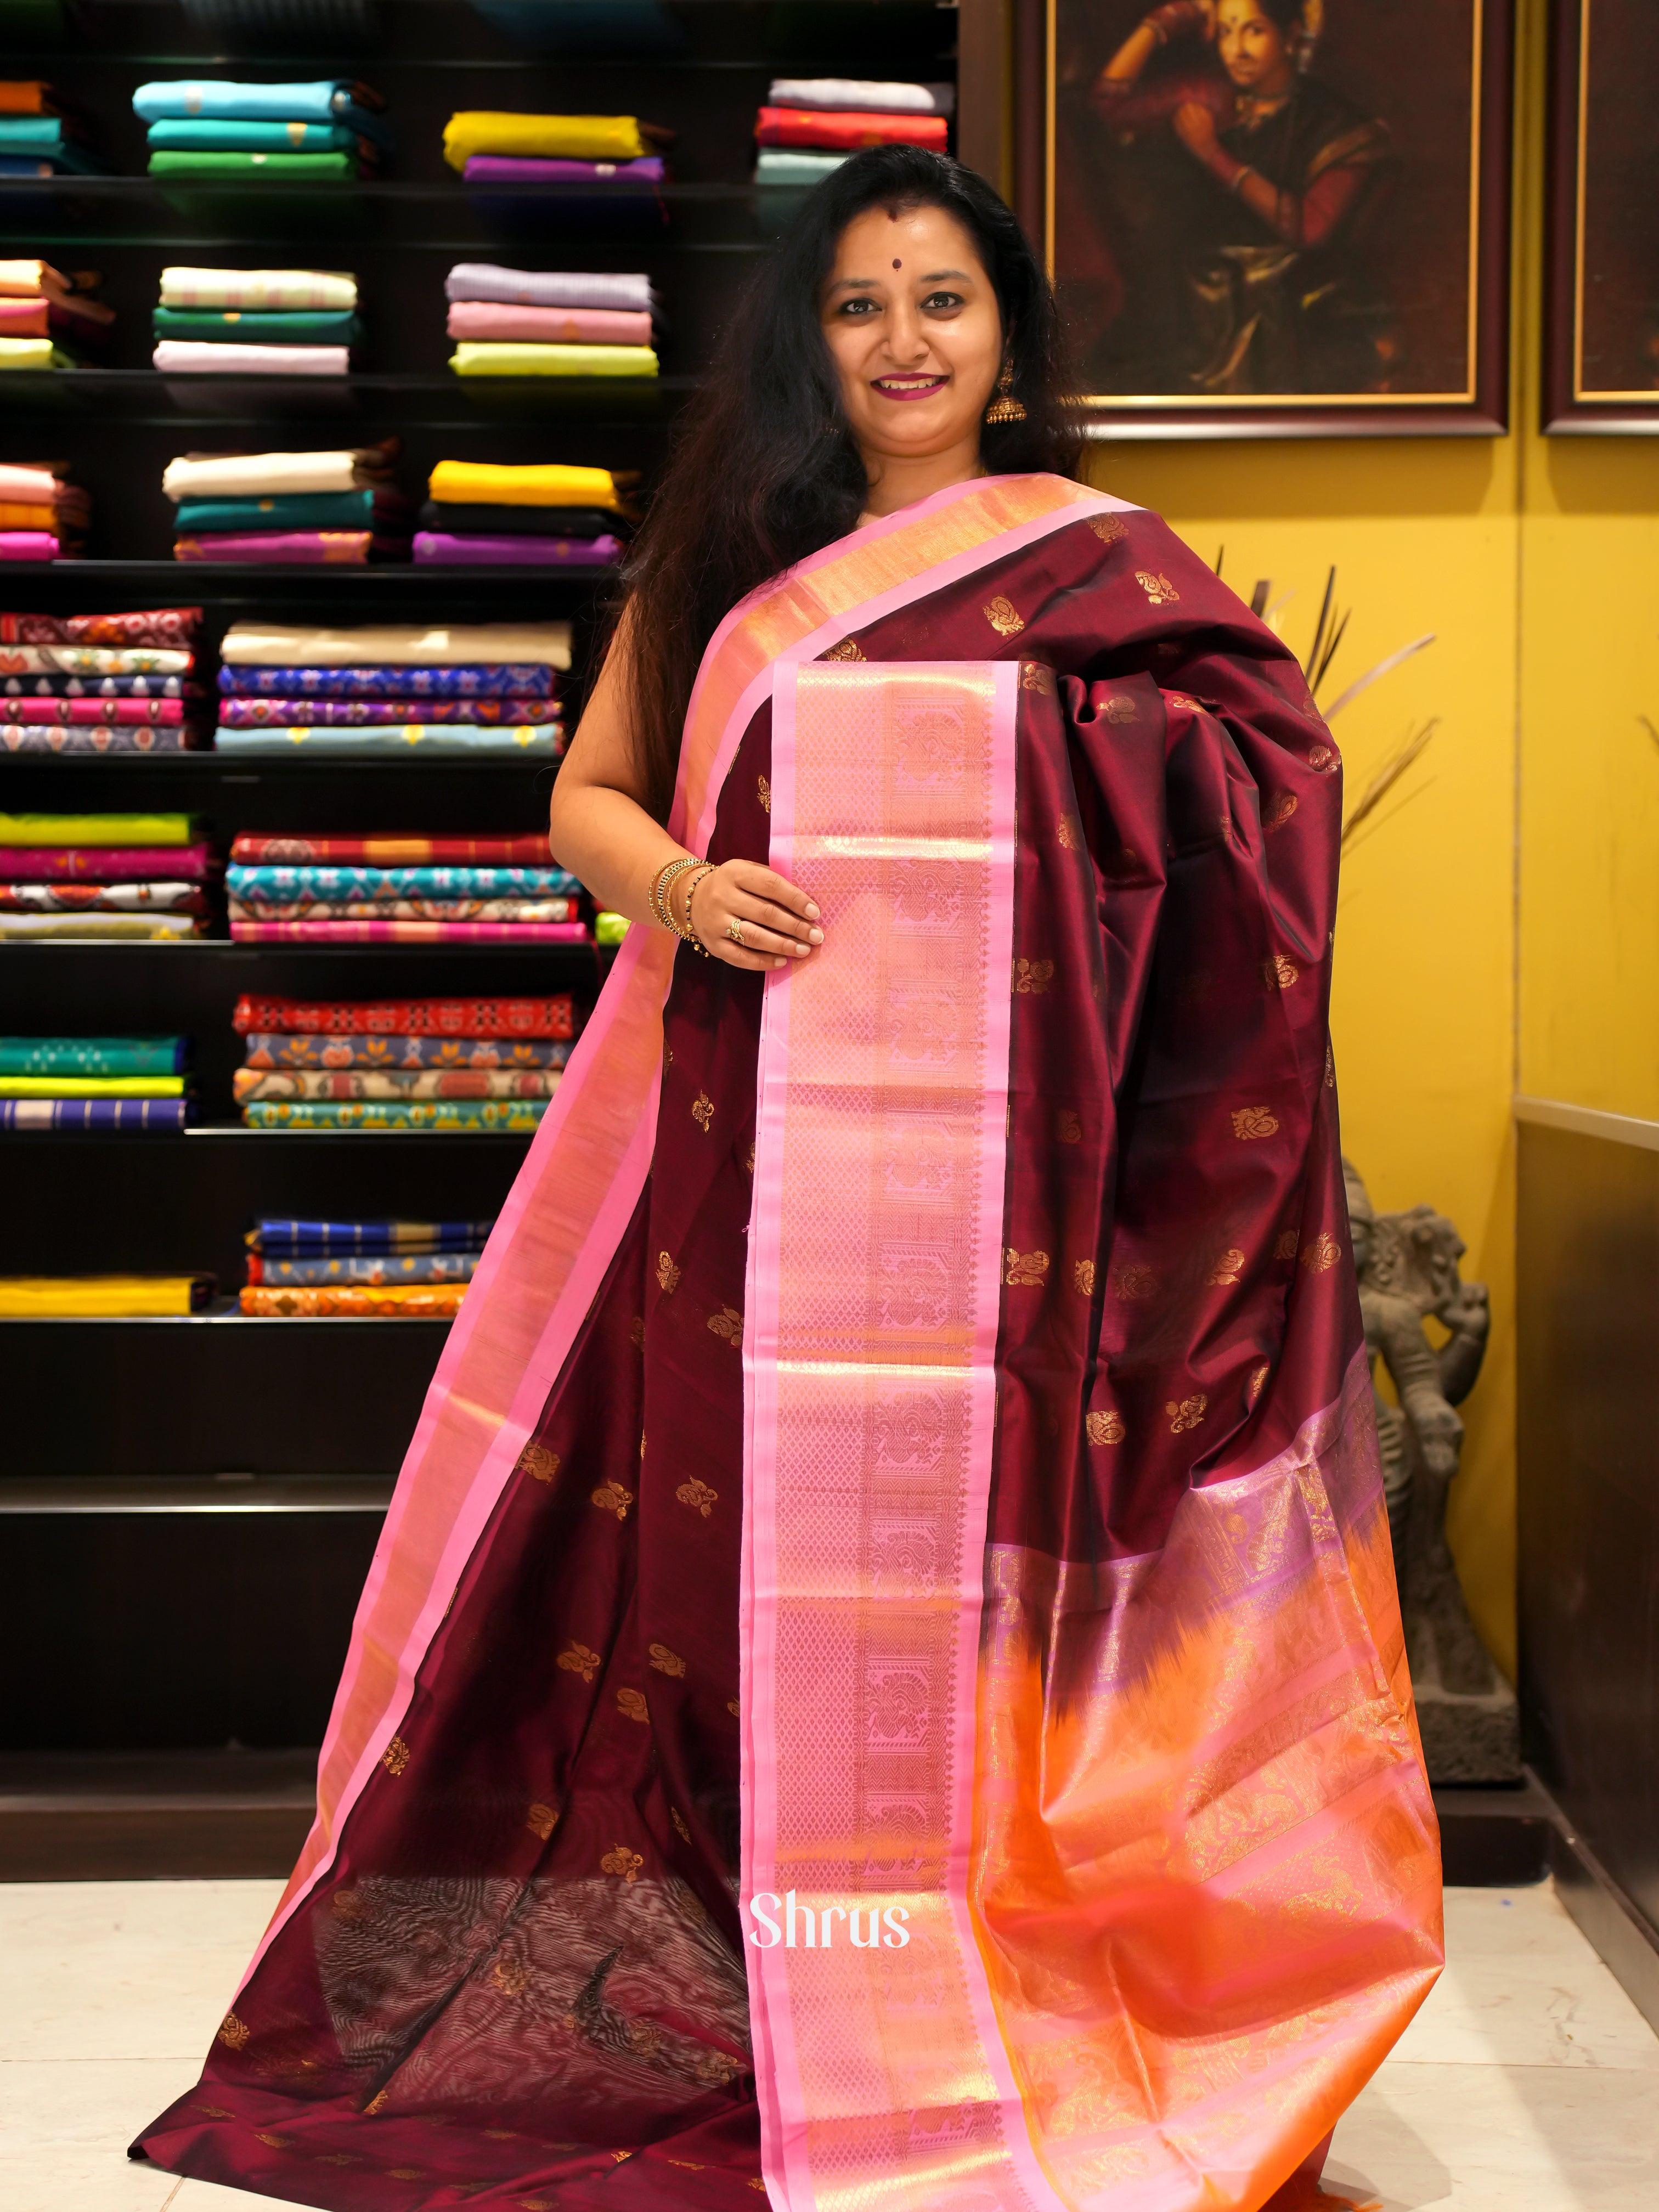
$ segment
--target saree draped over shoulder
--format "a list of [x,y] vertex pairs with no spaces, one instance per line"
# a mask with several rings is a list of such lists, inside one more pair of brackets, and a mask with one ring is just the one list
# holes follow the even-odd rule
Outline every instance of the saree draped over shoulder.
[[531,2212],[1250,2212],[1313,2202],[1329,2130],[1423,2000],[1439,1967],[1439,1865],[1395,1595],[1343,1199],[1327,1012],[1340,815],[1339,761],[1293,659],[1155,518],[1054,477],[960,486],[827,548],[737,607],[711,641],[688,717],[672,830],[710,857],[769,858],[820,902],[827,942],[808,963],[761,977],[631,931],[472,1280],[426,1401],[362,1601],[320,1762],[317,1822],[202,2077],[134,2147],[167,2169],[341,2212],[510,2205]]

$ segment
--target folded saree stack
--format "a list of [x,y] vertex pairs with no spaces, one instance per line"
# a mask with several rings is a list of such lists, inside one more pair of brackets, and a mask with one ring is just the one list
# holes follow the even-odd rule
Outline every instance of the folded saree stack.
[[347,565],[408,559],[413,510],[391,477],[398,442],[392,438],[373,446],[343,450],[181,456],[170,462],[163,474],[163,489],[176,506],[174,558],[185,562]]
[[0,939],[184,939],[204,934],[210,911],[208,885],[212,869],[210,849],[195,833],[191,817],[180,813],[0,814]]
[[767,103],[758,112],[755,135],[759,150],[755,181],[763,185],[811,185],[836,168],[852,153],[866,146],[904,143],[945,153],[956,93],[951,85],[842,79],[782,79],[772,82]]
[[659,365],[652,342],[653,293],[647,276],[630,273],[535,271],[465,263],[452,267],[446,280],[448,336],[457,343],[448,365],[458,375],[656,377]]
[[96,271],[63,273],[40,258],[0,259],[0,369],[39,370],[80,367],[87,356],[101,353],[115,317],[112,310],[91,296],[101,280]]
[[52,86],[37,80],[0,80],[0,178],[35,178],[104,173],[108,167],[93,148],[85,124],[69,112]]
[[[422,840],[395,837],[307,838],[248,836],[236,840],[227,878],[232,938],[245,941],[400,942],[468,941],[584,942],[589,934],[581,916],[581,886],[573,875],[550,865],[544,837],[515,837]],[[541,1096],[537,1087],[510,1094],[492,1078],[472,1087],[410,1093],[421,1096]],[[370,855],[423,848],[419,860],[390,861]],[[274,856],[297,845],[324,855],[299,861]],[[453,857],[450,847],[465,847],[466,859]],[[319,1095],[360,1096],[348,1088]]]
[[134,111],[148,125],[149,173],[159,177],[215,179],[259,179],[273,183],[344,183],[376,172],[388,141],[382,96],[365,85],[342,77],[297,83],[246,83],[218,79],[161,81],[141,84],[131,96]]
[[494,1221],[316,1220],[261,1219],[247,1236],[247,1281],[239,1296],[242,1313],[266,1316],[327,1316],[448,1319],[459,1309]]
[[618,531],[629,517],[617,477],[606,469],[562,465],[507,465],[446,460],[433,470],[413,545],[416,564],[499,563],[593,568],[612,564],[622,556]]
[[[201,609],[173,608],[97,615],[0,614],[0,752],[106,753],[167,752],[204,747],[210,740],[212,714],[210,696],[196,678]],[[0,469],[0,487],[26,472]]]
[[222,641],[218,749],[255,756],[285,751],[300,744],[323,756],[400,755],[416,748],[426,754],[559,754],[564,744],[558,680],[570,665],[569,623],[401,626],[335,629],[238,622]]
[[654,192],[666,175],[661,149],[672,141],[673,132],[631,116],[467,111],[452,114],[443,133],[443,159],[471,185],[590,185],[598,192]]
[[75,558],[82,552],[90,520],[90,500],[84,489],[64,481],[60,463],[0,465],[0,561],[33,562]]
[[349,272],[297,269],[249,270],[168,266],[161,270],[160,301],[154,313],[153,367],[167,374],[255,374],[264,376],[343,376],[349,371],[351,348],[361,341],[356,278]]
[[187,1039],[180,1036],[142,1037],[0,1036],[0,1131],[96,1131],[127,1133],[180,1131],[196,1115],[186,1073]]
[[568,994],[545,997],[313,1003],[246,995],[238,1001],[232,1021],[246,1042],[246,1062],[234,1080],[244,1122],[254,1128],[480,1133],[533,1131],[556,1089],[577,1029],[574,1005]]

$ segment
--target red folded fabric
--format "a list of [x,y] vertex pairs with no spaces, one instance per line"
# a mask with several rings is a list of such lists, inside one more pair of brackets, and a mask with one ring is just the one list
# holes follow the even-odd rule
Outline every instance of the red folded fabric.
[[232,1018],[237,1033],[274,1032],[281,1034],[383,1035],[416,1036],[573,1038],[576,1032],[573,1000],[568,994],[539,998],[471,998],[417,1001],[303,1002],[243,994],[237,1001]]
[[232,939],[244,942],[430,943],[450,941],[501,943],[521,942],[580,944],[592,941],[587,926],[581,922],[519,922],[392,921],[252,921],[236,920],[229,925]]
[[244,865],[345,864],[387,867],[430,866],[548,866],[551,859],[545,834],[535,833],[523,836],[464,837],[383,835],[363,837],[344,837],[263,834],[238,836],[231,848],[231,860]]
[[0,642],[38,645],[63,644],[102,647],[151,647],[191,651],[204,617],[201,607],[177,607],[119,613],[62,617],[36,613],[0,613]]
[[758,112],[755,137],[759,144],[850,152],[865,146],[906,143],[945,153],[947,148],[948,120],[940,116],[856,111],[819,111],[763,106]]

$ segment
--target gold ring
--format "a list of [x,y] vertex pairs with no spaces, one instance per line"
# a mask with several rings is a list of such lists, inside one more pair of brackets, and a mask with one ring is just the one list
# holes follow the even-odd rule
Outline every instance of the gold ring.
[[743,935],[739,921],[735,918],[728,922],[726,933],[728,939],[746,949],[746,941]]

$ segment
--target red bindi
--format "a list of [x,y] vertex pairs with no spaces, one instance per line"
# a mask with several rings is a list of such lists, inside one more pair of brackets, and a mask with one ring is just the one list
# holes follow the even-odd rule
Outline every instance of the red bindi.
[[895,258],[892,264],[892,267],[896,270],[902,269],[902,262],[899,258]]

